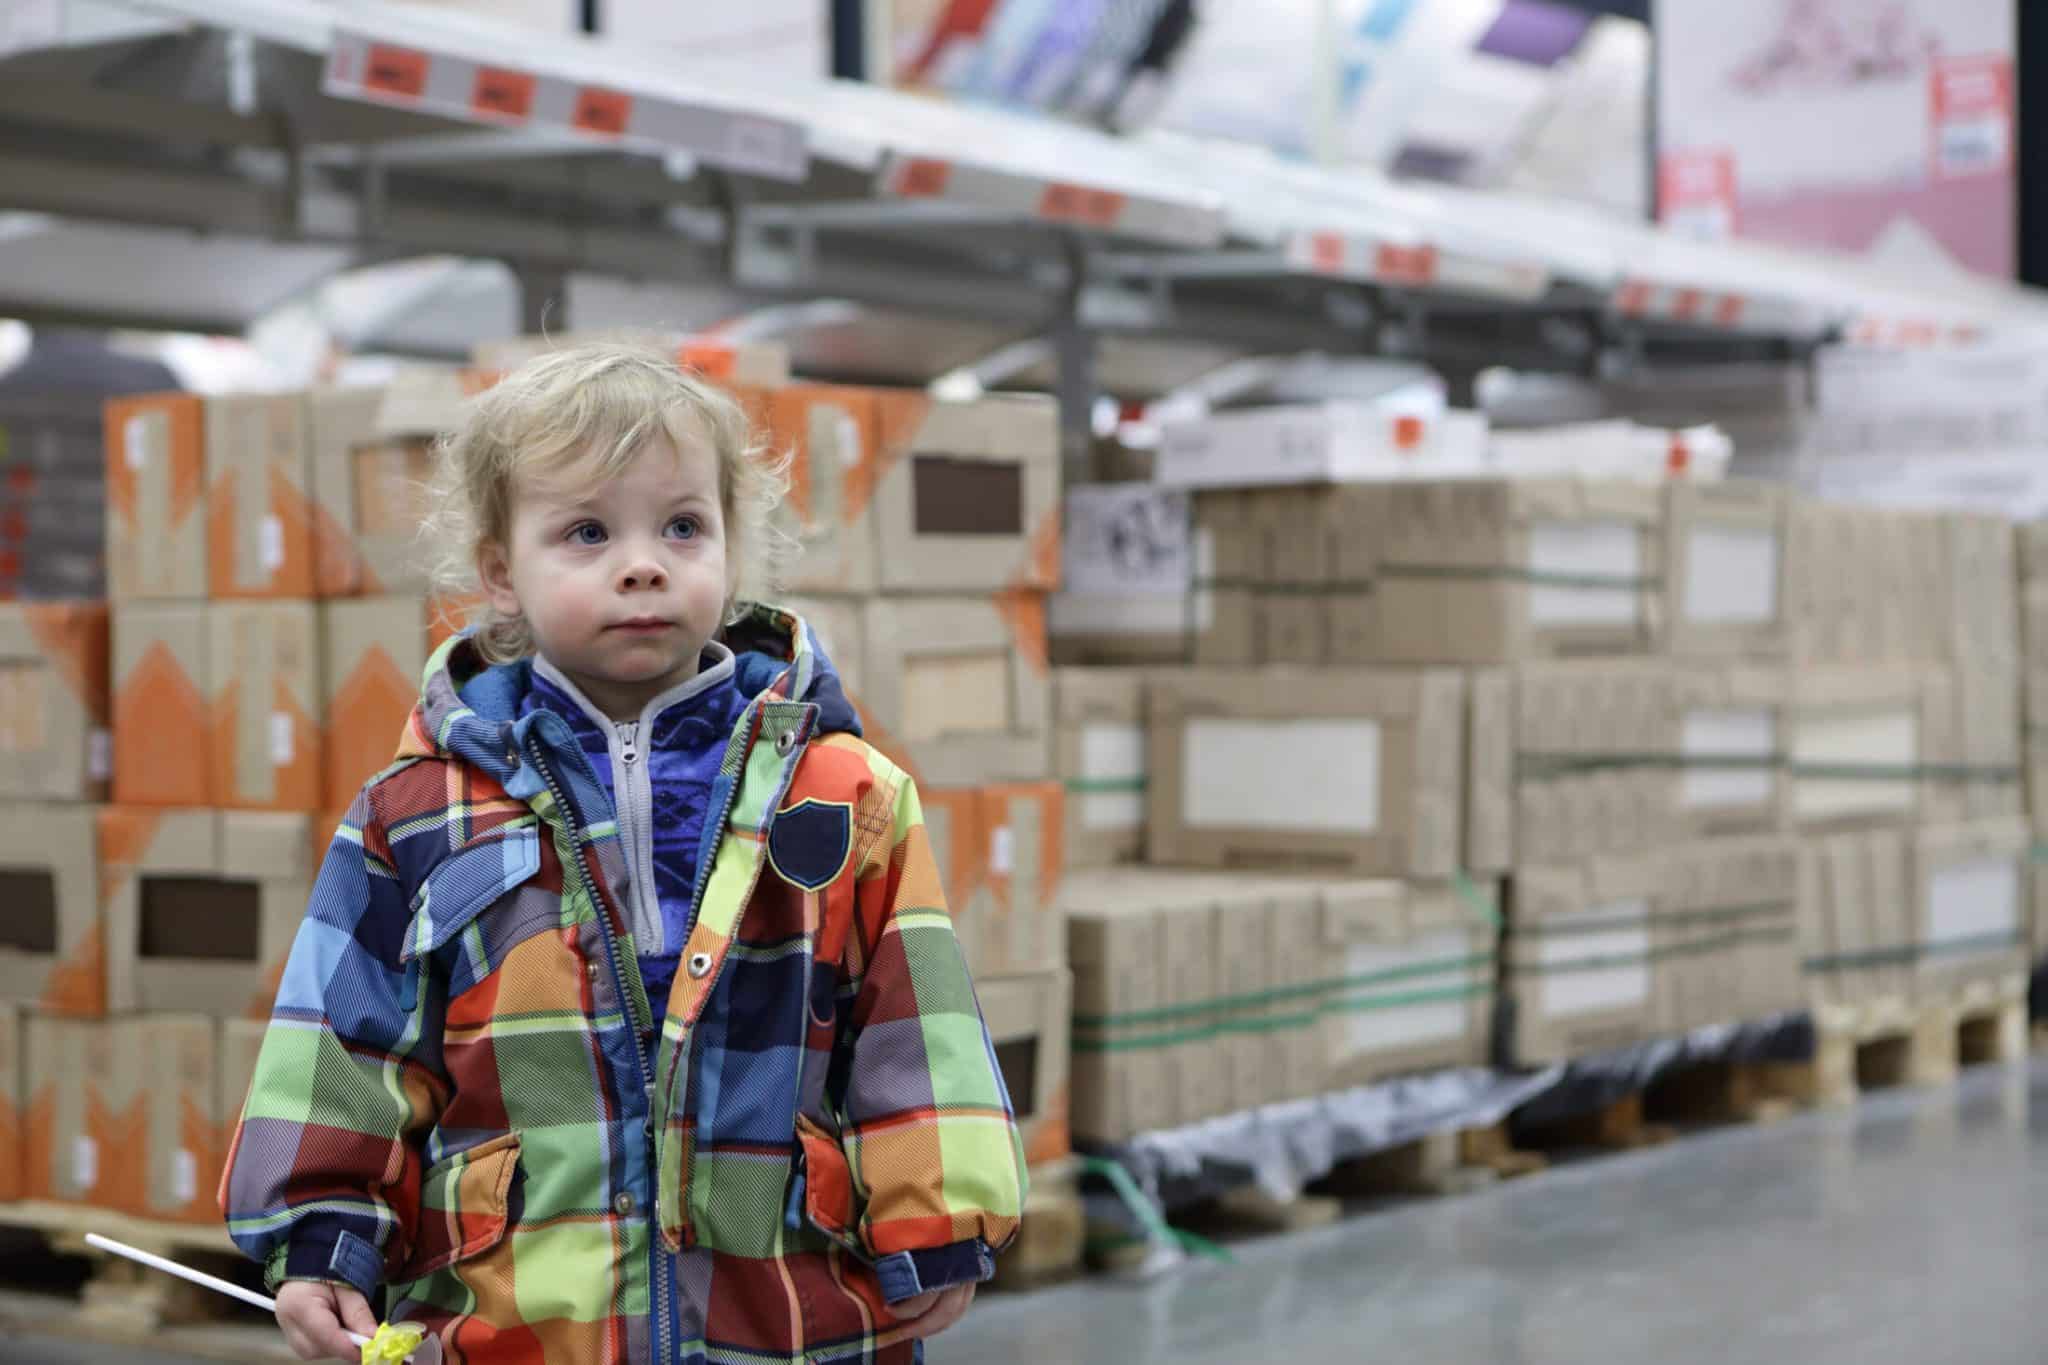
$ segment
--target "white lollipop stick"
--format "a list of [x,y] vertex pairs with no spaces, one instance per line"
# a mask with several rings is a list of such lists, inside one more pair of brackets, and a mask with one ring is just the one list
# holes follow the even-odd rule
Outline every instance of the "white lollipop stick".
[[[85,1240],[89,1246],[118,1255],[274,1314],[277,1306],[275,1300],[240,1286],[100,1235],[88,1233]],[[348,1338],[358,1347],[369,1344],[369,1339],[348,1331]]]

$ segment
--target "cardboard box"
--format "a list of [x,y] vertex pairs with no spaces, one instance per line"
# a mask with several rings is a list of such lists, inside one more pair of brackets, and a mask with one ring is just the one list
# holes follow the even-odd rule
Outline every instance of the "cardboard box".
[[1027,975],[976,979],[976,993],[1021,1132],[1027,1161],[1033,1168],[1058,1161],[1071,1154],[1070,1119],[1070,1021],[1072,1009],[1072,978],[1064,968]]
[[1658,919],[1668,905],[1670,891],[1663,861],[1656,857],[1610,857],[1551,867],[1528,867],[1517,870],[1511,881],[1509,927],[1502,951],[1505,1004],[1510,1011],[1509,1060],[1519,1064],[1558,1062],[1640,1042],[1658,1027]]
[[269,1027],[269,1020],[227,1019],[218,1023],[221,1095],[220,1113],[223,1157],[243,1114]]
[[117,602],[113,610],[113,799],[126,805],[204,806],[213,799],[210,699],[213,693],[213,652],[208,638],[212,617],[204,603]]
[[7,907],[0,919],[0,1000],[70,1017],[99,1017],[107,1010],[105,947],[93,806],[48,803],[0,804],[0,905]]
[[1148,689],[1151,779],[1147,849],[1153,862],[1211,867],[1290,867],[1340,874],[1449,877],[1460,857],[1465,678],[1456,670],[1314,671],[1194,671],[1156,674]]
[[1374,489],[1339,488],[1320,490],[1322,532],[1328,551],[1327,603],[1330,636],[1329,659],[1335,665],[1371,664],[1378,655],[1379,600],[1377,591],[1379,572],[1386,544],[1378,521],[1385,513],[1385,502]]
[[2010,670],[1966,667],[1931,669],[1922,672],[1925,764],[1921,817],[1929,823],[1959,823],[2024,815],[2025,782],[2020,678]]
[[12,1005],[0,1003],[0,1203],[16,1201],[22,1197],[23,1146],[25,1114],[24,1014]]
[[1804,1006],[1799,943],[1800,845],[1789,837],[1764,836],[1715,839],[1682,845],[1667,852],[1669,894],[1660,942],[1657,986],[1659,1031],[1672,1035],[1714,1025],[1758,1019]]
[[345,809],[365,782],[391,763],[419,697],[429,649],[428,641],[435,605],[423,596],[401,596],[325,602],[319,608],[325,725],[323,806]]
[[207,638],[212,689],[209,709],[211,804],[227,808],[313,811],[328,803],[323,771],[324,721],[318,608],[313,602],[221,603],[209,605]]
[[1323,934],[1328,974],[1338,986],[1324,1001],[1328,1069],[1323,1090],[1361,1085],[1411,1071],[1482,1064],[1489,1060],[1498,931],[1448,886],[1382,880],[1330,883],[1324,889]]
[[315,583],[321,597],[419,593],[430,588],[430,548],[420,540],[420,529],[426,509],[425,489],[433,474],[433,436],[460,423],[462,400],[479,385],[451,371],[421,366],[402,371],[388,388],[337,388],[316,390],[306,396],[310,484],[315,502]]
[[873,493],[873,527],[878,549],[878,583],[886,591],[950,593],[1005,590],[1049,590],[1058,586],[1059,439],[1056,403],[1039,397],[996,396],[965,403],[935,402],[919,392],[880,392],[880,458]]
[[213,1020],[193,1016],[152,1016],[100,1021],[72,1021],[32,1016],[26,1030],[29,1102],[23,1184],[28,1199],[89,1204],[147,1219],[215,1225],[220,1218],[213,1194],[221,1164],[217,1051]]
[[69,801],[105,800],[111,769],[111,620],[105,602],[0,603],[0,797]]
[[314,524],[305,400],[300,394],[216,396],[206,402],[208,589],[213,598],[308,598],[316,591]]
[[1949,513],[1942,517],[1949,598],[1936,622],[1949,627],[1949,646],[1944,660],[1961,670],[2008,673],[2016,670],[2024,652],[2019,621],[2019,546],[2014,524],[2005,516],[1994,514]]
[[1876,998],[1911,999],[1913,982],[1913,901],[1908,891],[1909,835],[1899,828],[1830,834],[1802,841],[1802,947],[1809,997],[1825,1004],[1853,1004]]
[[773,528],[793,541],[800,551],[783,575],[789,588],[797,592],[870,593],[878,586],[878,548],[870,512],[878,473],[884,457],[882,422],[885,414],[879,391],[855,387],[802,384],[769,390],[737,390],[757,430],[765,434],[771,458],[789,458],[790,491],[776,510]]
[[1560,478],[1390,484],[1379,490],[1383,544],[1376,589],[1378,659],[1390,663],[1503,663],[1578,655],[1654,654],[1663,640],[1663,493],[1656,485]]
[[1729,664],[1673,670],[1679,762],[1675,792],[1675,827],[1684,837],[1701,838],[1787,829],[1793,783],[1784,763],[1790,732],[1791,675],[1782,667]]
[[1681,779],[1673,757],[1680,749],[1674,672],[1662,661],[1618,659],[1526,664],[1512,669],[1478,671],[1472,676],[1471,753],[1466,795],[1471,831],[1465,846],[1467,869],[1496,874],[1518,863],[1546,863],[1649,848],[1672,838]]
[[1915,910],[1916,985],[1935,987],[1996,978],[2029,970],[2030,832],[2022,820],[2011,819],[1920,828],[1912,841],[1912,892]]
[[[969,890],[962,891],[953,911],[955,928],[971,971],[976,975],[1033,972],[1057,966],[1066,960],[1065,922],[1056,897],[1063,872],[1064,790],[1056,783],[994,785],[974,792],[974,815],[955,824],[950,834],[953,860]],[[982,848],[960,856],[962,835],[979,840]]]
[[1050,600],[1047,614],[1055,663],[1109,665],[1189,662],[1192,639],[1193,528],[1191,496],[1148,483],[1114,483],[1068,488],[1064,496],[1061,545],[1061,589]]
[[861,658],[857,664],[842,654],[834,655],[842,677],[860,712],[868,741],[926,786],[978,786],[1007,781],[1041,782],[1050,777],[1050,692],[1042,594],[1017,594],[991,598],[882,598],[861,607]]
[[1165,486],[1189,488],[1241,487],[1276,484],[1323,484],[1423,477],[1441,478],[1480,473],[1485,456],[1484,427],[1473,433],[1472,415],[1464,415],[1455,441],[1445,440],[1446,412],[1441,394],[1420,385],[1374,399],[1289,405],[1224,412],[1166,426],[1156,458],[1155,477]]
[[1260,646],[1256,591],[1263,572],[1263,539],[1253,519],[1257,495],[1233,491],[1201,492],[1194,497],[1193,572],[1189,614],[1193,636],[1192,658],[1202,667],[1246,667],[1258,663]]
[[1263,564],[1256,606],[1260,663],[1314,667],[1329,661],[1332,639],[1330,588],[1333,580],[1332,547],[1324,522],[1322,489],[1272,489],[1259,500],[1255,527],[1263,541]]
[[277,812],[170,811],[108,806],[99,812],[100,878],[106,907],[108,999],[113,1012],[176,1012],[256,1019],[269,1018],[288,953],[303,919],[326,840],[317,836],[312,815]]
[[1923,675],[1902,667],[1872,668],[1802,668],[1795,670],[1789,747],[1792,819],[1801,831],[1887,823],[1909,823],[1921,817],[1928,732],[1937,728],[1929,714]]
[[1144,854],[1148,773],[1145,704],[1146,675],[1142,670],[1066,669],[1053,671],[1053,766],[1066,794],[1065,848],[1068,867],[1089,868],[1138,861]]
[[109,400],[105,409],[106,494],[107,498],[106,545],[109,594],[119,603],[147,599],[197,599],[206,596],[209,576],[207,522],[202,497],[205,485],[205,435],[202,399],[187,394],[157,394]]
[[1785,545],[1791,496],[1782,486],[1744,480],[1721,483],[1672,483],[1666,488],[1667,556],[1664,587],[1669,649],[1678,657],[1782,659],[1790,644],[1785,582],[1788,564]]
[[1328,951],[1324,943],[1325,893],[1321,882],[1307,877],[1267,878],[1263,884],[1270,901],[1268,936],[1272,989],[1276,996],[1260,1026],[1269,1039],[1270,1073],[1269,1102],[1287,1102],[1314,1097],[1327,1089],[1330,1039],[1322,1020],[1335,1003],[1318,989],[1330,979]]

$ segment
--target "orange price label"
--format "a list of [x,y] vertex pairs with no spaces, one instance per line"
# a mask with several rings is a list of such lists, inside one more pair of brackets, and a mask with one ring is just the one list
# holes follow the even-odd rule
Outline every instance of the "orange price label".
[[937,198],[944,194],[950,181],[951,165],[946,161],[929,158],[912,158],[901,163],[894,176],[894,191],[899,197],[918,198]]
[[1699,315],[1703,302],[1703,294],[1697,289],[1687,288],[1679,291],[1673,303],[1673,316],[1680,320],[1692,320]]
[[417,100],[424,94],[428,69],[428,56],[420,51],[390,45],[376,44],[369,48],[363,80],[366,89],[384,94]]
[[1041,196],[1038,212],[1040,217],[1051,221],[1075,223],[1104,228],[1113,227],[1123,210],[1124,196],[1115,192],[1055,181],[1047,186]]
[[1346,257],[1346,244],[1342,235],[1335,232],[1317,232],[1311,237],[1311,259],[1313,269],[1319,273],[1336,274],[1343,270]]
[[1427,285],[1435,280],[1437,269],[1437,253],[1435,248],[1427,245],[1408,248],[1387,244],[1376,249],[1374,274],[1380,279],[1389,283],[1413,285]]
[[1718,325],[1732,328],[1742,320],[1746,307],[1745,301],[1740,295],[1729,295],[1723,297],[1716,310],[1715,319]]
[[484,116],[523,121],[530,117],[537,83],[535,77],[526,73],[486,66],[478,69],[473,89],[471,103],[473,111]]
[[597,87],[584,87],[578,91],[572,120],[573,126],[582,131],[613,137],[625,135],[629,123],[632,106],[632,97],[623,93]]
[[1621,313],[1628,316],[1639,316],[1647,312],[1652,298],[1652,287],[1643,281],[1629,281],[1622,286],[1617,295],[1616,306]]

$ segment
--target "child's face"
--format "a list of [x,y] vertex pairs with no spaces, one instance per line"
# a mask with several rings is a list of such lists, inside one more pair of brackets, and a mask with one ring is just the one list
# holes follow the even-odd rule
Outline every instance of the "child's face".
[[681,452],[659,437],[619,476],[605,483],[572,466],[549,480],[516,483],[507,546],[486,545],[479,566],[493,606],[502,614],[523,614],[539,651],[614,720],[635,720],[646,701],[696,673],[702,650],[720,627],[730,585],[717,456],[708,442],[692,441]]

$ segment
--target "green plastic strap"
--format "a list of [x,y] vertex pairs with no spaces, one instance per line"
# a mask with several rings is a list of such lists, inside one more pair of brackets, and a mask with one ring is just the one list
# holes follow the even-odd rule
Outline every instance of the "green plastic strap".
[[2022,768],[1993,765],[1931,764],[1894,765],[1884,764],[1822,763],[1804,764],[1794,762],[1791,766],[1792,775],[1800,779],[1914,781],[1928,779],[1943,780],[2017,782],[2022,776]]
[[2036,862],[2048,862],[2048,841],[2032,843],[2029,852],[2030,860]]
[[1141,793],[1147,790],[1149,783],[1144,776],[1121,778],[1079,778],[1067,779],[1064,784],[1067,792],[1080,795]]
[[1504,920],[1493,897],[1483,892],[1463,868],[1453,871],[1452,885],[1456,893],[1472,910],[1480,922],[1497,931],[1504,927]]
[[1336,978],[1262,991],[1156,1008],[1105,1015],[1074,1015],[1074,1027],[1093,1030],[1110,1029],[1195,1019],[1210,1015],[1248,1010],[1295,1001],[1324,994],[1457,971],[1469,971],[1491,964],[1492,953],[1476,953],[1401,965],[1350,977]]
[[1536,751],[1519,753],[1514,757],[1518,776],[1529,778],[1555,777],[1614,770],[1661,768],[1680,770],[1750,771],[1775,769],[1788,763],[1785,755],[1688,755],[1640,752],[1580,754],[1560,754]]
[[2024,945],[2025,937],[2017,931],[2004,931],[1971,936],[1934,944],[1917,944],[1812,957],[1804,960],[1803,965],[1806,971],[1827,972],[1873,966],[1904,965],[1932,958],[2017,947]]
[[1138,1187],[1131,1175],[1120,1163],[1097,1157],[1081,1156],[1076,1159],[1080,1170],[1103,1178],[1143,1230],[1147,1240],[1172,1246],[1182,1251],[1233,1265],[1236,1258],[1225,1248],[1200,1236],[1171,1226],[1157,1207]]
[[1551,572],[1504,566],[1440,565],[1389,563],[1381,566],[1381,576],[1485,581],[1504,579],[1540,586],[1626,590],[1655,589],[1662,586],[1662,578],[1654,576],[1621,575]]
[[1250,1035],[1313,1027],[1328,1012],[1359,1013],[1371,1010],[1399,1008],[1454,999],[1467,999],[1492,991],[1491,980],[1323,1003],[1306,1013],[1225,1020],[1202,1026],[1131,1037],[1072,1039],[1070,1045],[1074,1052],[1097,1054],[1160,1049],[1207,1041],[1230,1035]]

